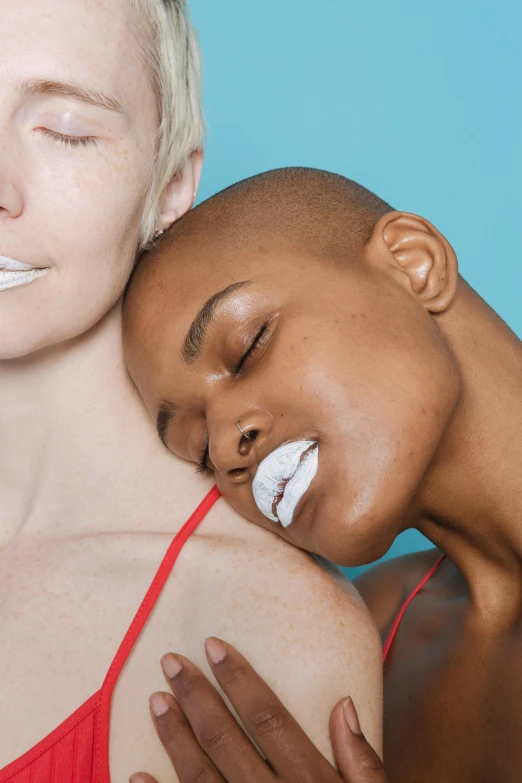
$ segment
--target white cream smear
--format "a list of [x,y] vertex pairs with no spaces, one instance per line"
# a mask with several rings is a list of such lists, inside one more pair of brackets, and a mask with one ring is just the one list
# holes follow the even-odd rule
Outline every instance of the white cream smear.
[[0,255],[0,291],[26,284],[37,278],[42,276],[48,272],[48,268],[38,268],[15,260],[11,258]]
[[318,444],[314,441],[305,440],[284,444],[267,456],[258,467],[252,486],[254,498],[257,506],[263,515],[275,522],[279,522],[285,529],[292,523],[297,505],[308,489],[318,470]]

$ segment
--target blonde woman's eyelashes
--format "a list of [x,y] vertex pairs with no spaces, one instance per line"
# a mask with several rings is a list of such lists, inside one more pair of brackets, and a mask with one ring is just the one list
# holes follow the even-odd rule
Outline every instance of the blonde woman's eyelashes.
[[99,139],[94,136],[77,136],[66,134],[61,134],[46,128],[37,128],[44,135],[66,146],[73,147],[80,147],[95,146],[99,143]]

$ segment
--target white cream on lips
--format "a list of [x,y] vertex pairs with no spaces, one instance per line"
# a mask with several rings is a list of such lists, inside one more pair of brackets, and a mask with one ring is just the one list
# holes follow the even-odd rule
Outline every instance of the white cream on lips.
[[308,489],[318,470],[318,444],[314,441],[304,440],[284,444],[267,456],[258,467],[252,486],[255,502],[260,511],[269,519],[275,522],[280,522],[284,528],[288,527],[292,522],[297,505]]
[[11,258],[0,255],[0,291],[26,284],[43,275],[48,272],[48,268],[38,268],[15,260]]

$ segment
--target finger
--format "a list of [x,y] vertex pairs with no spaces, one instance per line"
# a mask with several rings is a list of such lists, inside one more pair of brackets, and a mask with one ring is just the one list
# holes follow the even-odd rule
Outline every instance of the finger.
[[207,657],[218,682],[237,712],[249,734],[261,749],[277,774],[286,780],[315,781],[319,779],[325,783],[331,781],[338,782],[339,778],[336,771],[319,752],[293,717],[263,679],[259,676],[242,655],[231,646],[220,640],[213,638],[206,641]]
[[345,783],[389,783],[382,762],[378,755],[366,740],[361,730],[357,713],[353,702],[350,698],[337,705],[332,714],[330,725],[330,731],[337,765]]
[[273,783],[275,777],[236,721],[221,696],[197,667],[181,655],[168,655],[161,659],[165,674],[179,705],[190,725],[191,729],[202,749],[220,771],[227,783]]
[[138,773],[131,776],[128,783],[159,783],[156,779],[146,773]]
[[227,783],[208,756],[201,747],[181,709],[171,695],[159,693],[153,695],[150,700],[151,712],[158,735],[172,762],[180,783],[193,783],[198,780],[207,783]]

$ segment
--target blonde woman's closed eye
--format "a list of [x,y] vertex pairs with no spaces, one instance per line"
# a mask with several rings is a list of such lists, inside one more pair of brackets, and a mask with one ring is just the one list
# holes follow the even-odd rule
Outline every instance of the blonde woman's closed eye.
[[48,128],[43,127],[36,129],[44,135],[66,146],[73,147],[79,147],[96,146],[99,142],[99,138],[95,136],[78,136],[59,133]]

